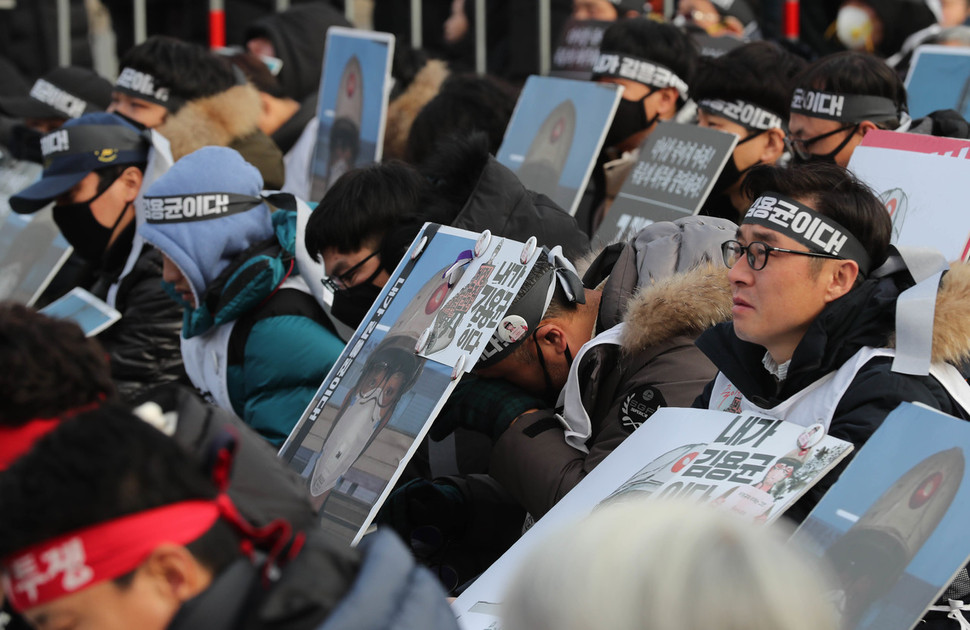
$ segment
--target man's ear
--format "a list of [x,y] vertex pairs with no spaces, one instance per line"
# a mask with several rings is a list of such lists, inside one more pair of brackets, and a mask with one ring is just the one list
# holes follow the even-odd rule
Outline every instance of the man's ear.
[[550,349],[559,354],[564,353],[568,343],[566,332],[558,320],[553,319],[540,322],[536,335],[538,342],[546,348]]
[[852,260],[838,260],[833,262],[831,270],[831,276],[825,297],[825,302],[830,302],[841,297],[849,292],[854,286],[859,274],[859,267],[857,262]]
[[123,184],[125,192],[125,201],[130,202],[135,200],[141,188],[144,176],[142,171],[138,168],[134,166],[128,166],[122,173],[120,178]]
[[856,132],[858,135],[863,136],[871,130],[878,129],[877,125],[871,121],[865,120],[860,123]]
[[677,113],[677,101],[679,97],[679,93],[676,88],[668,87],[657,90],[657,112],[660,120],[666,120],[671,118]]
[[766,140],[759,158],[761,163],[766,164],[774,164],[783,154],[785,150],[784,133],[780,128],[771,128],[766,131],[764,135]]
[[183,546],[170,543],[164,543],[155,548],[144,562],[138,568],[164,598],[180,605],[204,591],[210,584],[212,580],[211,572],[199,563],[195,556]]

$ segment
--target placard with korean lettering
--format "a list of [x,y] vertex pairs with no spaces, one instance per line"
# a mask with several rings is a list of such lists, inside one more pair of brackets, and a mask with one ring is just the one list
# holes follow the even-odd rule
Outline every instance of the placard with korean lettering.
[[628,240],[646,226],[658,221],[667,221],[698,213],[738,141],[737,135],[691,125],[661,121],[640,147],[638,159],[609,209],[595,235],[594,240],[602,244]]
[[852,450],[852,444],[825,435],[821,425],[805,427],[766,417],[699,409],[660,408],[537,522],[510,549],[458,597],[452,605],[464,630],[483,630],[500,627],[497,612],[513,573],[538,540],[566,523],[580,519],[604,503],[612,501],[651,500],[666,496],[691,499],[746,515],[754,524],[774,520]]
[[[281,458],[305,479],[312,503],[319,512],[321,526],[337,538],[351,544],[360,539],[465,370],[440,360],[438,355],[452,359],[470,353],[465,362],[470,369],[510,304],[504,293],[515,295],[537,256],[534,252],[522,263],[523,244],[506,239],[426,223],[327,376],[280,451]],[[427,344],[434,329],[447,343],[431,359],[418,355],[418,346]],[[458,300],[447,315],[438,317],[453,300]],[[462,333],[482,331],[474,339]]]
[[564,26],[552,55],[550,76],[580,80],[589,80],[593,66],[597,59],[603,34],[611,22],[596,20],[580,20],[568,19]]
[[466,373],[472,369],[484,350],[486,344],[499,324],[525,280],[538,255],[537,249],[523,260],[523,244],[500,237],[491,237],[481,242],[481,255],[458,261],[443,276],[449,282],[456,281],[450,287],[447,300],[438,309],[425,337],[420,356],[454,367],[460,360]]

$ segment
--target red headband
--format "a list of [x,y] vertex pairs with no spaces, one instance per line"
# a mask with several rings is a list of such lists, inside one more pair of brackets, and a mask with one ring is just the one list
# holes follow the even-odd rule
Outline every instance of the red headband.
[[100,406],[107,397],[102,393],[92,402],[64,412],[55,417],[33,419],[21,425],[13,426],[0,426],[0,471],[6,470],[18,459],[32,448],[33,444],[57,427],[61,421],[65,420],[84,412],[90,411]]
[[3,590],[14,608],[21,611],[40,605],[104,581],[122,576],[138,567],[155,548],[164,543],[185,544],[195,540],[212,527],[220,515],[220,501],[193,500],[172,504],[98,524],[35,545],[4,559],[2,563]]
[[61,418],[45,418],[32,420],[22,425],[16,426],[0,426],[0,471],[5,470],[30,449],[34,443],[58,426]]

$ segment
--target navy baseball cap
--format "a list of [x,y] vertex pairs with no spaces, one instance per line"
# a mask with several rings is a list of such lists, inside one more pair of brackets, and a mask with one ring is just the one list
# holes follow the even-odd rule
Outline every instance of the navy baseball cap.
[[92,113],[68,121],[60,128],[42,137],[41,145],[45,167],[41,179],[29,187],[10,197],[10,206],[17,213],[25,214],[38,211],[53,200],[67,192],[91,172],[117,165],[138,164],[147,162],[150,142],[146,135],[117,115],[105,113]]

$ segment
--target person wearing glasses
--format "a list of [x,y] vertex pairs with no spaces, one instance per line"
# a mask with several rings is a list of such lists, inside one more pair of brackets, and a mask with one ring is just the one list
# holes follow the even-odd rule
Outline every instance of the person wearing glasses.
[[703,215],[724,217],[737,222],[753,200],[741,197],[740,186],[747,171],[757,164],[773,164],[783,159],[786,151],[785,131],[792,80],[806,65],[799,57],[770,42],[761,41],[743,45],[715,58],[703,57],[691,86],[692,98],[698,106],[698,126],[735,134],[739,138],[731,156],[720,173],[701,211]]
[[258,170],[233,149],[207,146],[178,160],[169,171],[148,188],[144,200],[144,222],[137,226],[138,235],[162,252],[162,276],[172,298],[183,307],[181,350],[185,369],[193,385],[218,406],[233,413],[277,447],[285,440],[343,349],[344,345],[298,271],[295,258],[297,200],[284,192],[262,198],[263,182]]
[[795,78],[790,107],[788,142],[795,162],[825,161],[846,167],[853,152],[868,131],[875,129],[909,131],[912,122],[908,114],[906,90],[896,73],[882,60],[872,55],[860,52],[848,51],[823,57],[812,63]]
[[[811,164],[784,169],[764,166],[750,170],[744,186],[754,199],[734,238],[721,245],[733,296],[732,321],[711,328],[699,337],[696,344],[720,370],[695,403],[696,407],[772,416],[806,426],[822,423],[828,434],[861,447],[886,416],[902,402],[919,402],[958,417],[970,418],[958,400],[970,400],[970,388],[955,367],[970,354],[970,290],[970,267],[956,263],[941,277],[932,274],[916,288],[937,291],[935,311],[911,300],[906,292],[922,274],[907,252],[890,247],[891,224],[886,210],[872,191],[846,170],[835,165]],[[838,475],[830,474],[785,514],[801,521]],[[898,313],[912,316],[906,327],[896,327]],[[927,335],[925,346],[913,341],[921,332]],[[916,358],[924,369],[912,369]]]

